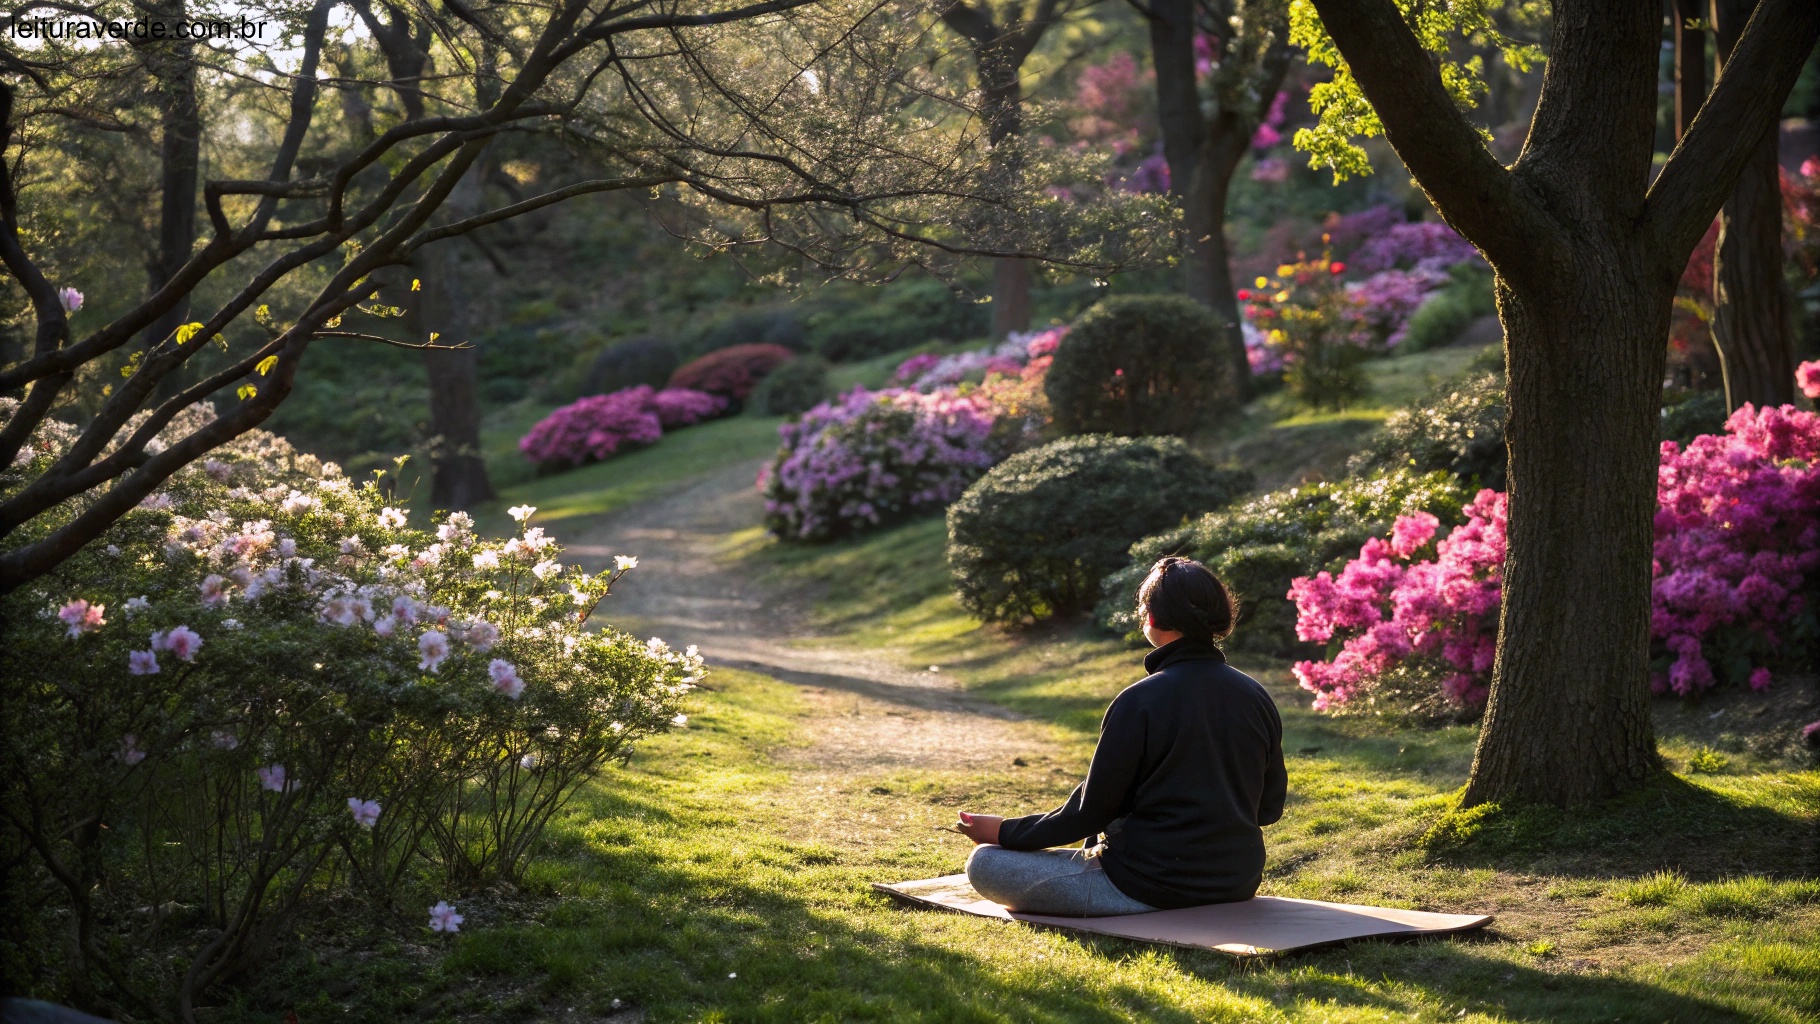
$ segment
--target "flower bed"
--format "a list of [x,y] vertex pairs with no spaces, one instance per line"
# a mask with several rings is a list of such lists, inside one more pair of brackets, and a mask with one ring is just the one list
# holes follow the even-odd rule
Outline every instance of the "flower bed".
[[782,446],[775,460],[760,474],[759,485],[765,496],[765,524],[779,538],[825,540],[897,519],[924,508],[942,507],[956,499],[970,482],[1008,454],[998,432],[996,409],[983,398],[940,391],[928,394],[903,389],[870,392],[858,388],[835,401],[824,403],[779,428]]
[[656,443],[664,430],[691,424],[716,416],[727,408],[728,400],[715,394],[674,387],[660,391],[641,385],[604,395],[589,396],[555,410],[538,423],[519,441],[519,448],[528,460],[546,467],[578,465],[611,457],[624,449]]
[[[1792,659],[1814,641],[1814,611],[1805,598],[1820,567],[1820,416],[1788,406],[1758,410],[1746,404],[1729,417],[1724,434],[1700,436],[1685,447],[1663,442],[1655,533],[1652,631],[1657,653],[1652,684],[1657,693],[1697,694],[1722,682],[1762,689],[1770,685],[1772,663]],[[1341,642],[1332,660],[1300,662],[1294,669],[1303,686],[1317,693],[1317,707],[1334,709],[1364,694],[1422,706],[1438,695],[1456,709],[1472,710],[1482,703],[1489,683],[1504,547],[1504,495],[1485,490],[1467,511],[1468,521],[1434,545],[1434,557],[1422,559],[1436,530],[1432,517],[1399,517],[1388,540],[1373,537],[1338,575],[1323,572],[1292,583],[1301,640]]]

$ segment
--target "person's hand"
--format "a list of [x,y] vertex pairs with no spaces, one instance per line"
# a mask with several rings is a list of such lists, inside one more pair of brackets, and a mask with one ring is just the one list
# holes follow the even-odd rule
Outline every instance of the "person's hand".
[[977,844],[998,844],[1000,827],[1003,820],[1002,816],[980,814],[970,814],[966,812],[960,812],[957,828],[961,833],[971,839]]

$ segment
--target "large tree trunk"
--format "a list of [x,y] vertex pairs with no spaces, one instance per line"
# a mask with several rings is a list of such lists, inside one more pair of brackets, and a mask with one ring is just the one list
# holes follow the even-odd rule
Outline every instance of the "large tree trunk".
[[1706,22],[1708,18],[1705,0],[1671,0],[1671,16],[1674,20],[1673,32],[1675,45],[1674,68],[1675,137],[1677,141],[1684,135],[1704,100],[1706,89]]
[[1032,274],[1028,261],[1017,258],[1001,258],[993,261],[993,312],[992,333],[994,338],[1003,338],[1012,332],[1028,330],[1032,309]]
[[[1714,337],[1722,362],[1728,407],[1734,409],[1744,403],[1778,405],[1792,401],[1794,360],[1782,293],[1781,204],[1776,125],[1762,133],[1720,214],[1720,233],[1714,261]],[[1715,0],[1712,7],[1719,78],[1730,73],[1729,58],[1755,5],[1754,0]]]
[[1508,365],[1508,552],[1503,571],[1504,598],[1493,685],[1465,799],[1468,805],[1496,801],[1536,801],[1562,805],[1613,795],[1638,785],[1657,764],[1649,703],[1650,595],[1660,390],[1674,283],[1654,277],[1614,245],[1580,244],[1546,291],[1517,296],[1501,281],[1498,289]]
[[1252,396],[1250,367],[1244,342],[1241,316],[1231,274],[1229,248],[1223,232],[1231,180],[1250,140],[1240,137],[1229,127],[1211,132],[1197,154],[1188,186],[1182,198],[1187,239],[1183,266],[1185,295],[1209,307],[1219,325],[1220,335],[1216,342],[1227,363],[1237,400],[1243,402]]
[[[1023,57],[1002,32],[986,44],[975,44],[975,60],[981,80],[989,142],[999,156],[1003,173],[1013,175],[1021,173],[1021,166],[1014,149],[1001,151],[1000,146],[1010,140],[1016,146],[1022,134],[1021,83],[1019,77]],[[1013,331],[1028,329],[1031,313],[1032,272],[1028,261],[1014,257],[993,260],[992,333],[995,338],[1003,338]]]

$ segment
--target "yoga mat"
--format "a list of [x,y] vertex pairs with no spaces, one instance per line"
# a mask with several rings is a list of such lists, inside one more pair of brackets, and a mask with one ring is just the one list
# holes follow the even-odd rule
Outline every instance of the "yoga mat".
[[1491,915],[1448,914],[1265,896],[1245,901],[1124,916],[1089,918],[1057,917],[1017,913],[978,896],[962,873],[938,878],[890,884],[874,883],[874,889],[919,906],[1173,946],[1210,949],[1240,957],[1277,954],[1367,938],[1445,935],[1482,928],[1493,920]]

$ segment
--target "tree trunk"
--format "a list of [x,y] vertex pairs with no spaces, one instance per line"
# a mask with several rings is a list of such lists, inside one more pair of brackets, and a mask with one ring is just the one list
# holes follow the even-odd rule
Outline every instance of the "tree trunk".
[[1684,135],[1704,100],[1706,89],[1706,29],[1702,23],[1706,21],[1705,0],[1671,0],[1671,16],[1674,20],[1673,32],[1675,44],[1674,70],[1675,78],[1675,137],[1677,141]]
[[1653,278],[1616,245],[1576,245],[1567,274],[1553,275],[1547,293],[1517,296],[1500,280],[1499,303],[1508,341],[1508,528],[1500,634],[1492,689],[1464,803],[1532,801],[1563,805],[1610,796],[1636,786],[1658,764],[1649,704],[1650,611],[1660,392],[1674,283]]
[[1028,261],[1017,258],[1001,258],[993,261],[993,312],[992,333],[994,338],[1003,338],[1012,332],[1028,330],[1032,306],[1032,274]]
[[[471,342],[473,326],[468,298],[469,271],[460,239],[427,245],[417,261],[427,269],[420,305],[424,330],[439,332],[441,344],[469,344],[465,349],[432,349],[424,352],[431,419],[430,458],[433,470],[431,501],[439,509],[466,509],[495,496],[480,448],[480,407],[477,390],[478,352]],[[481,212],[481,177],[486,161],[484,157],[472,165],[446,203],[452,220]]]
[[1227,122],[1231,118],[1221,117],[1194,160],[1193,176],[1183,197],[1187,241],[1183,267],[1185,294],[1209,308],[1220,325],[1219,345],[1234,387],[1235,399],[1242,404],[1253,395],[1250,367],[1245,346],[1240,312],[1231,274],[1229,247],[1223,233],[1231,179],[1250,139],[1240,138]]
[[[1742,404],[1777,405],[1792,401],[1794,361],[1782,294],[1781,205],[1777,126],[1771,125],[1760,137],[1719,216],[1720,232],[1714,260],[1714,336],[1722,364],[1728,408],[1735,409]],[[1730,72],[1729,57],[1754,7],[1754,0],[1713,0],[1713,14],[1719,78]]]
[[[195,236],[199,184],[201,119],[196,87],[196,63],[192,51],[195,43],[185,40],[168,40],[149,44],[145,57],[156,86],[160,115],[160,203],[157,248],[147,268],[149,294],[161,289],[189,259]],[[171,336],[188,318],[190,301],[187,295],[148,327],[140,339],[148,348]],[[183,21],[187,16],[183,2],[153,7],[151,17],[168,22]],[[172,374],[162,382],[161,393],[173,394],[181,387],[182,375]]]

